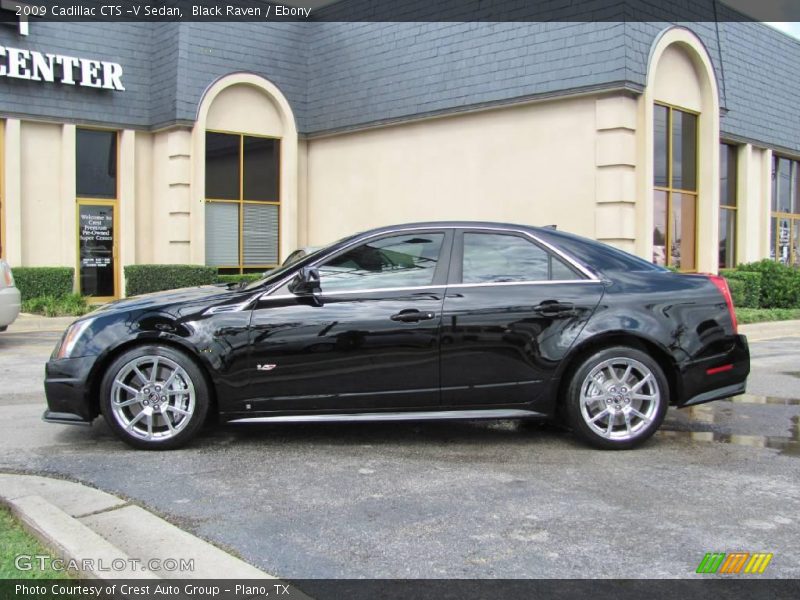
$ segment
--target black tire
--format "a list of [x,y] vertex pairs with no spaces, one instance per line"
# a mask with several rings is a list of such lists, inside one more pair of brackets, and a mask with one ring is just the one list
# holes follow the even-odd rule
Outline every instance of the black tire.
[[663,371],[654,359],[642,351],[624,346],[616,346],[601,350],[584,359],[572,373],[563,402],[568,422],[575,434],[584,441],[598,448],[619,450],[635,448],[651,437],[663,422],[669,403],[669,386]]
[[184,353],[167,346],[157,345],[147,345],[134,348],[123,353],[113,361],[104,374],[100,388],[100,409],[110,428],[123,441],[134,448],[150,450],[166,450],[181,447],[191,440],[205,421],[209,408],[209,389],[203,374],[196,364]]

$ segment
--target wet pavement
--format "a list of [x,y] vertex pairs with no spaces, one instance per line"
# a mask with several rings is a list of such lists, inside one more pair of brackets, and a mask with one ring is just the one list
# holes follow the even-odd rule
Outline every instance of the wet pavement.
[[118,442],[100,419],[90,427],[55,426],[39,420],[45,404],[40,384],[44,365],[59,333],[0,333],[0,469],[54,474],[88,483],[142,504],[196,534],[229,549],[268,572],[285,577],[690,577],[706,552],[773,552],[767,576],[800,578],[800,367],[800,338],[771,339],[751,344],[754,371],[747,395],[682,410],[670,409],[661,431],[641,449],[629,452],[599,452],[582,446],[567,433],[550,426],[509,421],[487,422],[230,426],[206,429],[189,449],[162,453],[135,452]]

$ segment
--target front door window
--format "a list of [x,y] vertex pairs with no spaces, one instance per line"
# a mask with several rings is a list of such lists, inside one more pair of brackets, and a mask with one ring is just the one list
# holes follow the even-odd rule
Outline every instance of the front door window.
[[332,258],[319,267],[321,287],[323,293],[345,291],[426,286],[432,284],[444,237],[443,232],[435,233],[416,233],[405,235],[395,235],[374,240],[348,250]]

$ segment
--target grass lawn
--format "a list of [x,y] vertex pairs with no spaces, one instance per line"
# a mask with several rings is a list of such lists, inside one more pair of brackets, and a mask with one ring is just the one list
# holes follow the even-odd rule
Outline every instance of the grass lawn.
[[0,506],[0,579],[61,579],[69,577],[68,573],[54,571],[50,569],[42,570],[38,569],[38,562],[34,563],[34,567],[26,571],[18,570],[15,566],[15,558],[20,555],[52,555],[52,553],[43,546],[21,526],[6,507]]
[[739,324],[760,323],[758,322],[774,321],[791,320],[800,319],[800,309],[763,309],[741,308],[736,309],[737,320]]

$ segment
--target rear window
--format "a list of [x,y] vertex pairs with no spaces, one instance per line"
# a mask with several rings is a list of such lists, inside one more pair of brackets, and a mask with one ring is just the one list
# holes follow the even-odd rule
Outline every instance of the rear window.
[[626,252],[602,243],[565,232],[553,230],[537,230],[536,234],[546,241],[555,245],[589,267],[601,272],[614,271],[639,271],[662,272],[668,270]]

